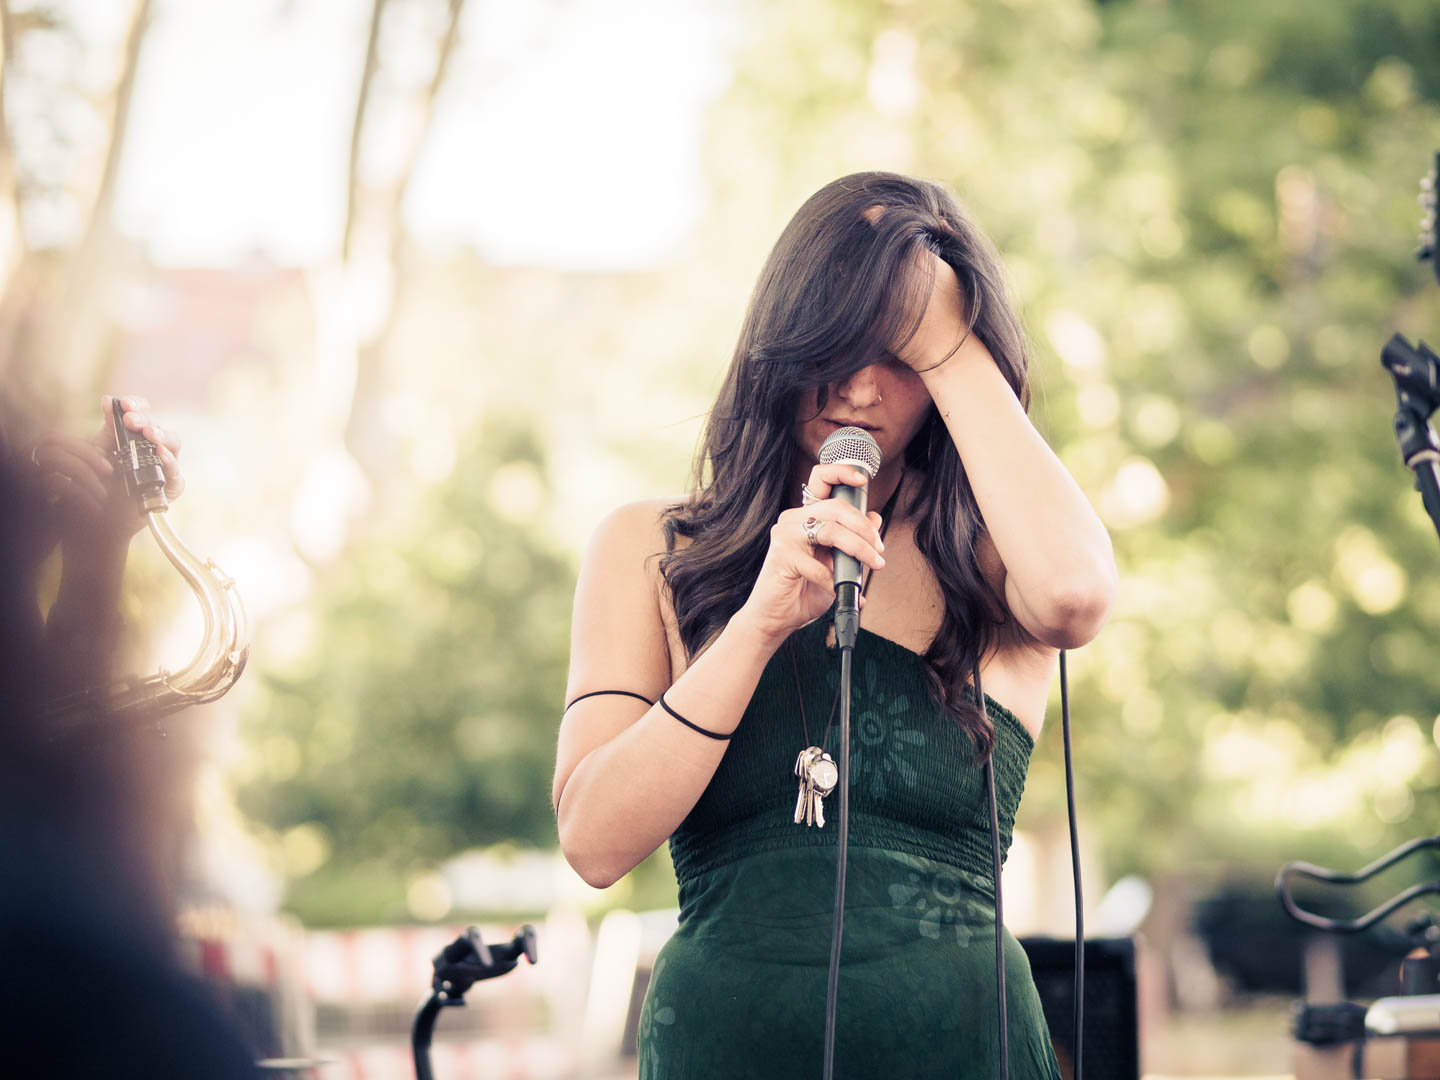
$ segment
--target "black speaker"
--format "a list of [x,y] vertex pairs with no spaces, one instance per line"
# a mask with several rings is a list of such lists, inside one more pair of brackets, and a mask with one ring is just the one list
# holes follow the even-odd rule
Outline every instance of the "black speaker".
[[[1133,938],[1087,939],[1084,945],[1085,965],[1083,1063],[1086,1080],[1140,1080],[1135,951]],[[1063,1080],[1073,1079],[1074,964],[1075,948],[1074,940],[1033,937],[1019,939],[1029,959]]]

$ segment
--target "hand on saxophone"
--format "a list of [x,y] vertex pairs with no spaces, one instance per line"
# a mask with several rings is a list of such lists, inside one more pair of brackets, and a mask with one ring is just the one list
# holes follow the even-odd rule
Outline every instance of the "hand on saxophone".
[[[22,458],[30,467],[31,487],[43,507],[55,540],[92,549],[124,546],[145,522],[111,460],[113,441],[109,420],[112,399],[108,394],[100,399],[105,418],[96,434],[88,439],[57,431],[45,432],[26,449]],[[185,484],[178,460],[181,444],[179,436],[153,422],[148,400],[139,396],[120,397],[125,428],[154,442],[165,473],[165,494],[171,501],[182,494]]]

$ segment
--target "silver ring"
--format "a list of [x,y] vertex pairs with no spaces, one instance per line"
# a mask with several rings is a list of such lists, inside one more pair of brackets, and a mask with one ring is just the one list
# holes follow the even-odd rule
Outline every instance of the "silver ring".
[[818,543],[817,534],[821,522],[812,516],[803,523],[803,528],[808,541],[812,546]]
[[806,506],[821,500],[806,485],[802,484],[802,506]]

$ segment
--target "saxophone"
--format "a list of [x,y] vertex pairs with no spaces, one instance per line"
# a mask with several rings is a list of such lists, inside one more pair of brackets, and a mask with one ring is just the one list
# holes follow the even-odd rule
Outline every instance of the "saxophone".
[[151,718],[222,697],[236,682],[244,669],[249,649],[249,630],[243,604],[233,582],[213,560],[201,560],[182,543],[171,528],[165,514],[168,508],[163,467],[154,443],[125,427],[119,399],[112,401],[113,460],[158,546],[198,599],[204,618],[204,631],[195,655],[183,668],[173,673],[162,668],[149,677],[131,677],[111,684],[75,692],[53,701],[43,710],[49,723],[63,727],[102,717]]

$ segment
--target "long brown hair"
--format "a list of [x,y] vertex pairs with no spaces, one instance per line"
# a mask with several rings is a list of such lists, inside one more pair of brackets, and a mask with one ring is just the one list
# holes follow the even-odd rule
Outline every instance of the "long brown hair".
[[[933,283],[933,263],[917,256],[931,251],[954,269],[968,300],[970,329],[988,348],[1022,404],[1028,408],[1027,349],[1021,325],[1005,294],[999,255],[949,192],[937,183],[891,173],[865,172],[837,179],[811,196],[786,226],[759,275],[724,384],[709,417],[697,457],[691,494],[664,514],[667,550],[659,565],[672,599],[682,641],[691,659],[718,633],[749,596],[768,547],[770,526],[790,502],[796,452],[793,431],[798,409],[811,399],[823,410],[827,388],[898,350],[915,331]],[[960,458],[934,405],[921,429],[905,450],[907,502],[912,509],[916,545],[936,575],[945,602],[941,626],[924,656],[933,698],[968,734],[980,754],[993,745],[994,727],[981,709],[961,696],[976,660],[994,643],[1000,602],[981,575],[976,547],[983,523]]]

